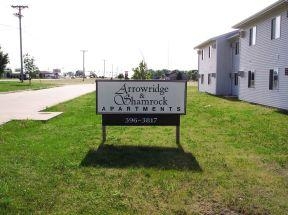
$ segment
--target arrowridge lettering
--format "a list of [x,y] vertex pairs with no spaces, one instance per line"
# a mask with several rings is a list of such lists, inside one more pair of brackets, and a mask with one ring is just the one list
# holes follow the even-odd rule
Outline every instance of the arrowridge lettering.
[[160,93],[158,94],[163,95],[168,92],[169,88],[167,87],[160,87],[160,86],[158,83],[156,87],[155,85],[149,86],[139,86],[141,87],[135,86],[130,87],[129,85],[127,88],[126,83],[114,94],[125,94],[137,92],[142,93]]
[[[155,87],[154,83],[152,86],[127,86],[125,82],[121,87],[115,94],[114,99],[114,103],[117,105],[128,105],[132,106],[139,105],[149,106],[156,105],[166,106],[168,105],[168,101],[164,95],[169,91],[169,87],[161,87],[158,83]],[[145,98],[147,93],[159,93],[159,95],[164,96],[160,99],[147,99]],[[134,93],[136,93],[135,92],[140,94],[139,99],[135,99],[135,97],[129,95]]]

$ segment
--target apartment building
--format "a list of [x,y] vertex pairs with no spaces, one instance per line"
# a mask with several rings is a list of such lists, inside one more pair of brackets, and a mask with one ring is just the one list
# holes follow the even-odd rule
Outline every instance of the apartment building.
[[[211,39],[195,47],[198,51],[198,67],[200,76],[199,81],[199,91],[206,92],[217,95],[232,95],[237,96],[240,100],[288,110],[288,0],[280,0],[257,13],[233,26],[237,30]],[[209,61],[210,51],[210,45],[212,48],[216,41],[216,45],[212,50],[212,54],[216,53],[215,57]],[[217,42],[218,40],[223,42]]]

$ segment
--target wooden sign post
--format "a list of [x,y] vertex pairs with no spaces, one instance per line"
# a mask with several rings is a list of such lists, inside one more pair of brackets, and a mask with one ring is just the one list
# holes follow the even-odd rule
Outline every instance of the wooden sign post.
[[96,114],[102,114],[102,142],[106,142],[106,126],[176,126],[176,143],[180,145],[180,115],[186,115],[187,82],[185,81],[124,81],[102,80],[96,80]]

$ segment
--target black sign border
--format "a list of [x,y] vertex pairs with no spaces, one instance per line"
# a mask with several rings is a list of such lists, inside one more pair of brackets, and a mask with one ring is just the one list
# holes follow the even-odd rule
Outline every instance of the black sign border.
[[[187,81],[185,80],[123,80],[96,80],[96,114],[99,115],[105,115],[103,114],[109,115],[118,115],[123,113],[117,113],[109,112],[102,114],[104,113],[99,113],[98,110],[98,82],[161,82],[165,83],[170,82],[178,82],[185,83],[184,107],[184,113],[178,113],[180,114],[174,113],[154,113],[157,115],[186,115],[187,97]],[[138,113],[133,112],[129,113],[126,112],[122,114],[132,115],[145,114],[144,112]],[[155,115],[152,113],[145,113],[148,115]]]

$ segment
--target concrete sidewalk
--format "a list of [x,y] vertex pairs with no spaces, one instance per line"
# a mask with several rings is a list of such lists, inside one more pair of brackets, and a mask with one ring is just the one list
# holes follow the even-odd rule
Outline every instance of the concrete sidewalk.
[[62,113],[60,112],[38,112],[55,105],[75,98],[96,90],[95,84],[84,84],[82,85],[68,85],[64,86],[40,90],[28,91],[15,92],[11,93],[0,94],[0,125],[5,123],[11,120],[24,120],[28,119],[35,120],[48,120]]

